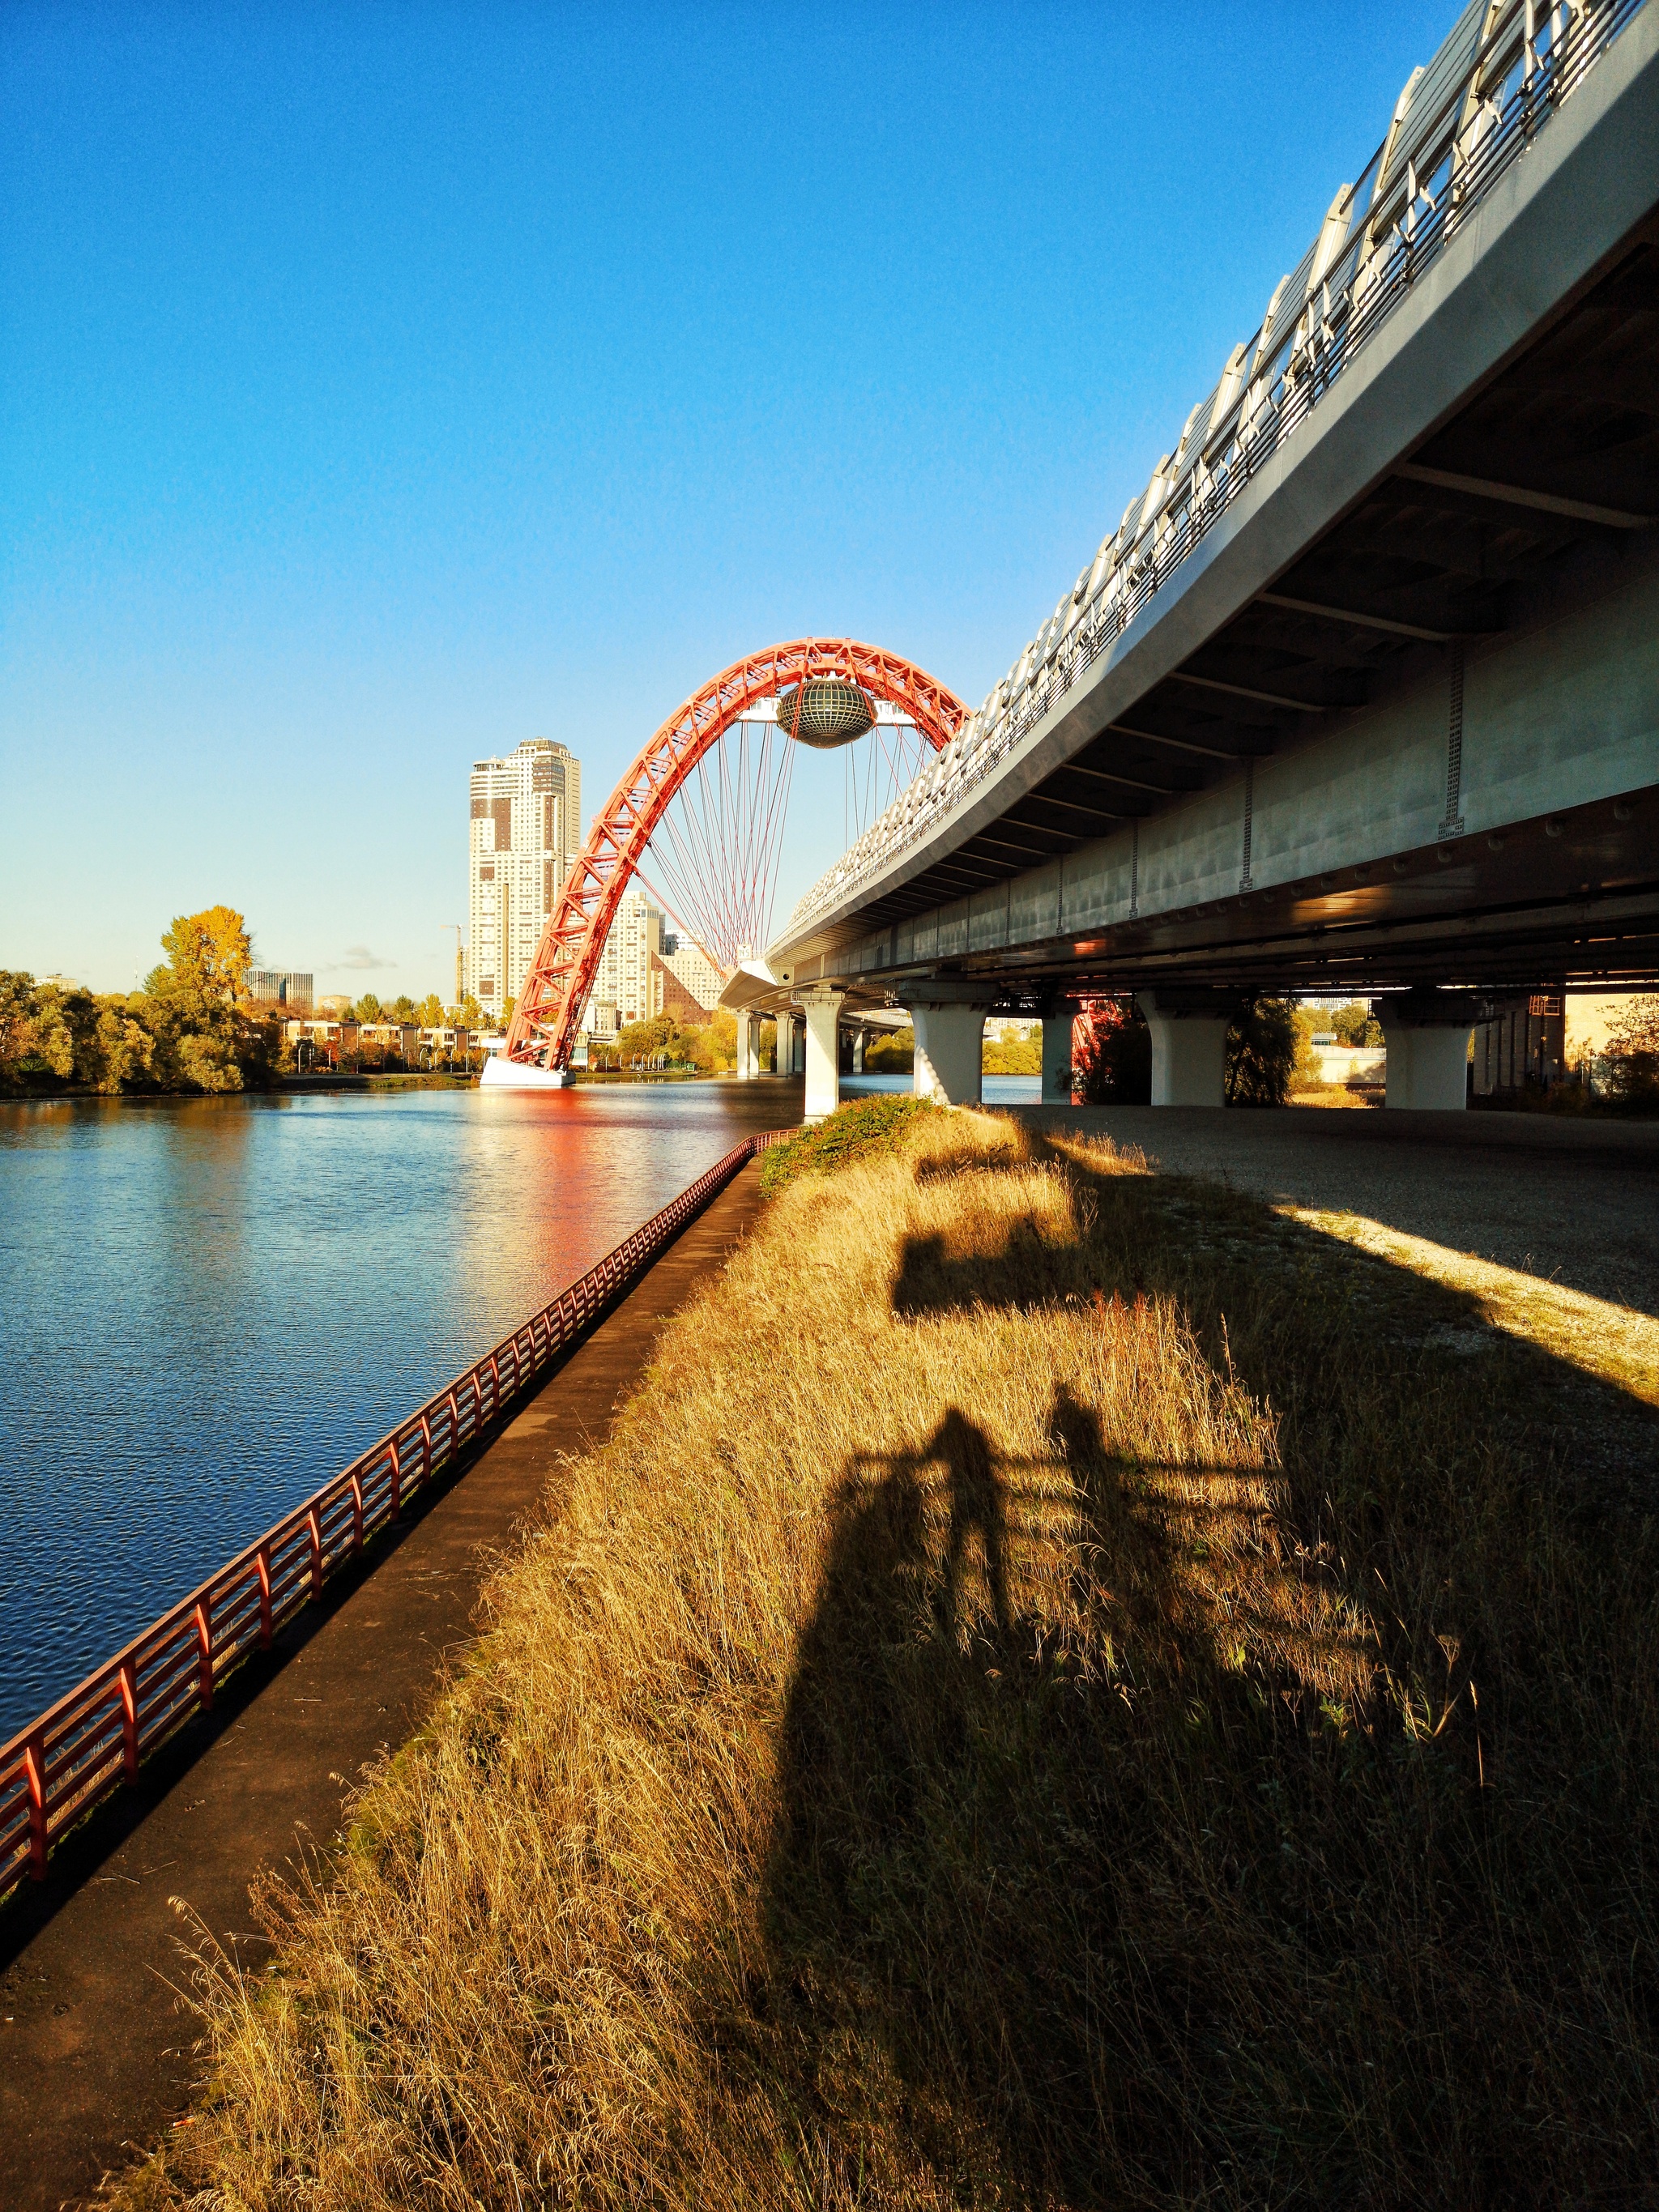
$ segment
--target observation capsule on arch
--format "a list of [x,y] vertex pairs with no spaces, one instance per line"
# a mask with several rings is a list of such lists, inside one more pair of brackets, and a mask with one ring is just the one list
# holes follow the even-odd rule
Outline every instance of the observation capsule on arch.
[[810,678],[776,696],[775,721],[790,737],[817,750],[833,750],[857,739],[872,727],[877,715],[873,700],[860,686],[842,678]]

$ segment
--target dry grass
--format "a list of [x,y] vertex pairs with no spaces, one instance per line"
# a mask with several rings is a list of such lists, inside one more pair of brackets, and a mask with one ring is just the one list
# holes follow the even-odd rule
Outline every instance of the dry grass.
[[280,1971],[248,1979],[210,1957],[203,1982],[211,2089],[184,2148],[124,2185],[128,2207],[618,2207],[1453,2205],[1649,2201],[1659,2165],[1654,1998],[1656,1659],[1653,1531],[1556,1447],[1547,1355],[1505,1342],[1475,1364],[1437,1346],[1466,1301],[1212,1188],[1152,1177],[1103,1146],[1045,1144],[987,1115],[922,1119],[903,1152],[787,1188],[720,1280],[678,1322],[607,1447],[577,1465],[557,1510],[494,1583],[491,1629],[424,1735],[368,1781],[348,1853],[308,1894],[266,1891]]

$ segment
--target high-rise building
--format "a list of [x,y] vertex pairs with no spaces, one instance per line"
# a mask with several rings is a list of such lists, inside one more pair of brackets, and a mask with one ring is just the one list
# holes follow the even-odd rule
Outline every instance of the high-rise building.
[[507,999],[518,997],[547,920],[557,902],[581,837],[580,763],[565,745],[540,738],[523,741],[511,755],[474,762],[471,776],[469,951],[467,969],[471,989],[487,1014],[499,1019]]
[[[659,956],[665,917],[635,882],[623,894],[602,950],[589,1004],[589,1015],[597,1017],[599,1008],[614,1009],[614,1027],[621,1028],[663,1011]],[[613,1023],[601,1018],[585,1020],[582,1026],[608,1030]]]
[[250,998],[257,1004],[283,1007],[295,1015],[311,1012],[313,999],[313,974],[252,968],[247,973],[246,987]]

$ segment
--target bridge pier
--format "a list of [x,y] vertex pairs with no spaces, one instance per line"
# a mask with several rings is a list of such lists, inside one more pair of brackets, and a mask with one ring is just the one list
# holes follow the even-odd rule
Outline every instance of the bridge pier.
[[1431,989],[1413,990],[1376,1001],[1386,1047],[1385,1108],[1462,1111],[1467,1106],[1468,1045],[1479,1008],[1468,995]]
[[860,1027],[853,1033],[851,1073],[860,1077],[864,1073],[866,1032]]
[[981,1100],[984,1021],[997,999],[995,987],[978,981],[947,975],[902,985],[898,996],[912,1017],[915,1036],[913,1091],[916,1097],[951,1105],[977,1105]]
[[1236,1006],[1227,995],[1209,991],[1137,993],[1136,1001],[1152,1036],[1152,1104],[1155,1106],[1194,1106],[1219,1108],[1224,1105],[1225,1042]]
[[757,1073],[757,1024],[750,1010],[742,1009],[736,1016],[736,1074],[738,1080],[751,1080]]
[[1070,1105],[1073,1102],[1072,1061],[1073,1028],[1077,1008],[1073,1001],[1061,1001],[1042,1012],[1041,1055],[1042,1103]]
[[799,994],[798,1002],[804,1011],[805,1094],[803,1110],[808,1121],[834,1114],[839,1103],[838,1036],[840,1009],[846,994],[842,989],[819,985]]

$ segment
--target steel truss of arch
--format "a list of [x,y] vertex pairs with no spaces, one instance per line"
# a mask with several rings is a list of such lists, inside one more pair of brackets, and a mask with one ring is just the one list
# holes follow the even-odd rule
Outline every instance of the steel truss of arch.
[[776,645],[734,664],[704,684],[664,723],[641,751],[592,823],[544,933],[516,1006],[505,1051],[507,1060],[553,1069],[567,1067],[580,1009],[592,988],[605,941],[623,894],[678,787],[731,725],[753,712],[758,702],[805,678],[842,677],[906,713],[934,751],[941,751],[966,717],[967,708],[943,684],[901,657],[854,641],[809,639]]

